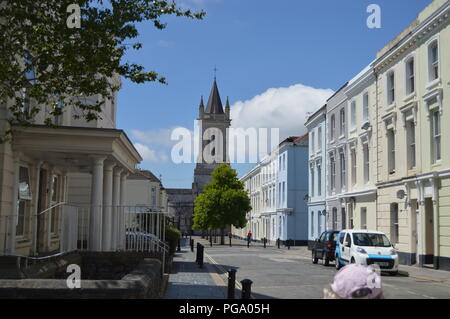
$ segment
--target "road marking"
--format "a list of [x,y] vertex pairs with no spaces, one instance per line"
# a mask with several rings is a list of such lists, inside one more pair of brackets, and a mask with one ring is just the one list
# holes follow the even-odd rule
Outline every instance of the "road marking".
[[[216,266],[222,274],[215,274],[217,275],[221,278],[225,285],[226,287],[227,285],[227,281],[223,277],[228,278],[226,274],[228,273],[225,269],[214,260],[211,256],[206,253],[205,252],[205,257],[210,260],[211,263],[214,264],[215,268]],[[242,290],[242,288],[241,284],[237,281],[236,282],[236,287],[241,290]]]

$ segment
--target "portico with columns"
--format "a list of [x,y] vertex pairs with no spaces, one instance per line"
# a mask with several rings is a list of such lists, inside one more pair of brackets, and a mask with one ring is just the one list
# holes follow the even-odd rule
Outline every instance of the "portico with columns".
[[61,244],[60,236],[63,228],[68,226],[72,220],[66,220],[63,213],[70,206],[88,213],[75,215],[78,219],[78,235],[85,233],[85,237],[77,242],[92,251],[111,251],[123,249],[124,236],[119,225],[124,225],[123,209],[126,199],[126,183],[128,174],[134,171],[136,166],[142,159],[124,131],[115,129],[69,127],[51,128],[35,125],[36,126],[14,128],[13,143],[2,145],[0,160],[2,167],[0,203],[1,210],[0,221],[0,252],[9,255],[33,256],[49,254],[59,249]]

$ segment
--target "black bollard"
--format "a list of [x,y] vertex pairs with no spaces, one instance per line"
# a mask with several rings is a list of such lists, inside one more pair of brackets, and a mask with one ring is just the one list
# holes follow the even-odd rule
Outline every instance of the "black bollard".
[[287,245],[289,251],[290,249],[291,243],[291,239],[289,239],[288,241],[287,239]]
[[265,238],[263,238],[264,249],[265,248],[266,248],[267,239]]
[[199,243],[197,243],[196,259],[196,263],[199,263],[200,257],[199,259],[200,255],[200,248],[198,248],[202,245]]
[[280,248],[280,238],[278,238],[277,241],[277,246],[279,250]]
[[190,242],[191,252],[194,252],[194,240],[192,239],[190,239]]
[[201,245],[199,247],[199,267],[201,268],[203,267],[204,251],[204,247],[205,246]]
[[213,244],[213,239],[210,233],[210,245],[212,248]]
[[229,246],[232,247],[232,238],[233,237],[229,236]]
[[236,274],[236,270],[234,269],[230,269],[228,272],[229,276],[228,277],[228,294],[227,299],[235,299],[235,286]]
[[253,282],[249,279],[245,279],[241,281],[242,288],[242,292],[241,299],[251,299],[251,286]]
[[181,239],[179,239],[178,242],[177,248],[177,252],[180,252],[181,250]]

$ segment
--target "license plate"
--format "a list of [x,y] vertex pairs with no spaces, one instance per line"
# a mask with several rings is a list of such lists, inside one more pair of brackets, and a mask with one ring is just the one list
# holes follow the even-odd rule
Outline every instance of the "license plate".
[[380,266],[387,267],[389,266],[389,263],[387,262],[376,262],[376,264]]

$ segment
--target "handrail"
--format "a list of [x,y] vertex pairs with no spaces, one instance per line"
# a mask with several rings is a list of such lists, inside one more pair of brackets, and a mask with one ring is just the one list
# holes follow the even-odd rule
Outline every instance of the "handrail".
[[38,216],[43,214],[47,212],[48,211],[52,210],[52,209],[66,204],[65,202],[61,202],[59,203],[58,203],[52,206],[41,212],[37,214],[34,215],[37,216]]

